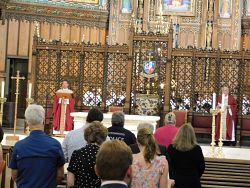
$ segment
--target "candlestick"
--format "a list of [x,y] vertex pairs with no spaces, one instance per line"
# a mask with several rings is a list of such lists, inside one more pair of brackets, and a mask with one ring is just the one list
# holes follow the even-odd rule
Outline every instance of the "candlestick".
[[1,88],[1,98],[4,98],[4,93],[5,83],[6,82],[2,81]]
[[223,158],[224,156],[222,148],[223,146],[223,137],[222,139],[223,127],[224,120],[223,116],[225,112],[223,107],[220,111],[221,118],[220,121],[219,140],[218,146],[219,144],[218,153],[218,158]]
[[210,143],[211,147],[211,152],[210,154],[213,159],[215,156],[215,144],[216,146],[215,141],[215,116],[218,114],[219,110],[217,109],[212,109],[211,108],[210,113],[212,113],[212,132],[211,137],[212,135],[211,140],[211,145]]
[[29,83],[28,97],[29,98],[31,98],[32,90],[32,83]]
[[213,93],[213,110],[215,110],[216,106],[216,93]]
[[[24,128],[24,132],[25,134],[29,134],[30,130],[29,132],[29,127],[27,123],[25,122]],[[26,98],[27,106],[28,106],[34,102],[34,99],[30,97],[31,98]]]

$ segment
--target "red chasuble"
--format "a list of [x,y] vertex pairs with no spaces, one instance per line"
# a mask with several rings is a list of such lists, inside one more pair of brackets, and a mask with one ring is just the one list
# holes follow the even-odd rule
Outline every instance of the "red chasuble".
[[[55,95],[54,97],[53,112],[53,130],[59,131],[60,129],[60,124],[61,108],[61,104],[60,99],[59,97]],[[73,112],[74,112],[75,99],[74,98],[70,98],[69,100],[69,104],[67,104],[66,113],[65,127],[65,131],[71,131],[73,128],[73,117],[70,116],[70,113]]]
[[[232,96],[228,96],[228,106],[230,106],[232,113],[232,115],[230,115],[229,110],[227,110],[226,123],[226,140],[230,141],[231,139],[232,141],[233,122],[234,124],[234,129],[236,126],[236,114],[237,106],[235,98]],[[221,116],[219,113],[216,118],[216,131],[215,136],[216,140],[219,140],[220,130],[220,124]],[[222,96],[219,96],[217,99],[217,105],[222,103]]]

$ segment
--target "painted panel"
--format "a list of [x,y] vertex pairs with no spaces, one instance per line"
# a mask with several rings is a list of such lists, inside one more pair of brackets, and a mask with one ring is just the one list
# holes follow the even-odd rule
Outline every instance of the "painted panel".
[[0,24],[0,40],[1,38],[0,47],[0,71],[4,71],[5,69],[6,54],[6,50],[7,34],[7,23],[5,23],[5,25]]
[[50,38],[50,24],[48,22],[44,22],[40,24],[40,31],[41,33],[40,34],[43,39],[45,39],[49,40]]
[[20,22],[20,26],[19,39],[18,56],[28,56],[29,44],[29,24],[30,26],[29,22]]
[[68,42],[70,39],[70,26],[65,24],[63,25],[61,25],[61,40],[65,42],[66,40]]
[[9,21],[9,25],[8,40],[8,46],[7,55],[10,55],[17,56],[18,40],[18,32],[19,28],[18,25],[19,25],[18,21],[12,20],[13,21]]
[[78,26],[72,26],[71,29],[71,34],[70,41],[73,42],[80,42],[80,38],[79,40],[80,34],[80,27]]
[[56,24],[51,24],[51,27],[50,40],[59,40],[60,32],[60,25]]

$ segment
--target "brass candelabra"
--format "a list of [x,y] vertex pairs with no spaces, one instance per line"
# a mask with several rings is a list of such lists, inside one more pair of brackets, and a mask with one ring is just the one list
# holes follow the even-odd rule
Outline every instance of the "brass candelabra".
[[215,117],[218,113],[218,109],[212,109],[211,108],[210,113],[212,113],[212,134],[211,145],[210,143],[211,147],[211,157],[214,158],[215,156],[215,144],[216,146],[215,141]]
[[224,155],[222,147],[223,147],[223,140],[222,136],[223,128],[224,120],[223,116],[225,112],[225,111],[222,107],[220,110],[221,119],[220,120],[220,129],[219,136],[219,140],[218,147],[219,145],[218,152],[218,158],[224,158]]
[[[220,109],[212,109],[211,108],[210,113],[212,113],[212,132],[211,137],[212,135],[211,142],[211,152],[210,154],[213,159],[215,157],[222,158],[224,157],[223,148],[222,150],[223,146],[223,138],[222,136],[223,128],[222,126],[224,122],[223,116],[225,112],[226,111],[222,108]],[[219,138],[218,147],[219,145],[218,149],[218,153],[216,155],[215,150],[215,144],[216,146],[215,141],[215,117],[219,112],[221,116],[220,123]]]

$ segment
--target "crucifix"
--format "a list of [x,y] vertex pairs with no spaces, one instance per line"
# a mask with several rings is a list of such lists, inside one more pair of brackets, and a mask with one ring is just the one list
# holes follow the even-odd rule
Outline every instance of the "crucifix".
[[11,79],[16,80],[16,91],[15,96],[16,94],[15,107],[14,123],[14,134],[13,136],[9,136],[5,139],[10,140],[16,141],[14,140],[19,140],[19,138],[20,137],[16,136],[16,131],[17,115],[18,100],[19,92],[19,84],[20,80],[24,80],[26,78],[24,77],[20,77],[20,71],[17,71],[17,73],[16,77],[12,76]]

